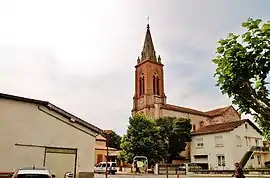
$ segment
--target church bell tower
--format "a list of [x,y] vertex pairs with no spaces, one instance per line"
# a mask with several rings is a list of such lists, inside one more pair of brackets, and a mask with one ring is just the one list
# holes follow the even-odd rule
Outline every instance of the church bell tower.
[[143,49],[140,56],[137,60],[137,64],[135,67],[135,94],[133,98],[133,104],[132,115],[138,113],[142,113],[148,116],[153,117],[160,117],[162,113],[160,108],[166,103],[166,96],[164,92],[164,82],[163,65],[161,61],[161,56],[156,57],[156,53],[154,47],[150,31],[150,27],[148,23],[147,27],[145,39]]

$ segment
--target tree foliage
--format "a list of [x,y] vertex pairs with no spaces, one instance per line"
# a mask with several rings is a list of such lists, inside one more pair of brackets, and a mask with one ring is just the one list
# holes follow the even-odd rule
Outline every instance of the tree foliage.
[[191,140],[190,132],[191,128],[190,120],[171,117],[166,117],[155,120],[148,119],[145,115],[137,115],[129,119],[129,124],[126,135],[124,135],[121,145],[122,150],[121,154],[121,158],[128,162],[132,162],[132,159],[136,156],[146,156],[148,159],[150,164],[166,160],[170,162],[174,159],[178,157],[181,152],[185,150],[186,142],[192,141]]
[[129,120],[129,124],[126,135],[123,137],[121,145],[122,150],[121,153],[121,158],[125,160],[127,162],[131,163],[134,157],[137,156],[146,156],[148,159],[150,164],[154,164],[155,162],[160,161],[162,160],[166,153],[166,150],[163,143],[158,129],[155,125],[155,124],[152,120],[148,119],[143,115],[137,115],[135,116],[130,118]]
[[[115,148],[119,150],[120,148],[121,141],[122,137],[115,132],[113,131],[111,131],[109,137],[109,141],[108,146],[114,148]],[[102,135],[102,136],[106,138],[107,138],[107,136],[105,132],[104,132],[100,134]]]
[[189,119],[178,118],[174,117],[163,117],[156,120],[156,124],[159,128],[160,133],[162,137],[164,143],[167,149],[167,161],[170,163],[175,159],[180,156],[180,153],[185,150],[186,146],[186,143],[191,141],[191,137],[190,133],[192,126]]
[[233,103],[237,105],[241,113],[249,114],[253,115],[255,119],[260,125],[267,136],[269,137],[270,121],[270,110],[269,91],[267,87],[267,79],[270,68],[270,21],[266,22],[263,25],[261,19],[254,20],[250,18],[241,24],[247,30],[241,35],[230,33],[226,39],[219,40],[216,55],[213,61],[217,66],[216,71],[214,76],[217,78],[217,84],[220,88],[223,94],[228,94],[229,97],[233,99]]

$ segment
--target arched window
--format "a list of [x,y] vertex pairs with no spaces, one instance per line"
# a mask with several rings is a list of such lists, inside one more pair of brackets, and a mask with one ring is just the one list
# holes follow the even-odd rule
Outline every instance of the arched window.
[[144,74],[142,74],[139,80],[139,84],[140,90],[139,88],[140,94],[141,95],[143,95],[145,92],[145,79]]
[[160,80],[157,74],[155,73],[154,72],[153,79],[153,91],[155,95],[159,95],[160,93],[160,83],[159,85],[160,81],[158,80]]

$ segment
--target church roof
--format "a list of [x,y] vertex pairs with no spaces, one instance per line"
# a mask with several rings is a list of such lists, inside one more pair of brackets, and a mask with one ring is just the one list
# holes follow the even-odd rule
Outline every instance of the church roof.
[[192,135],[200,135],[216,133],[224,132],[228,132],[233,130],[237,127],[238,127],[247,122],[255,129],[261,134],[262,133],[259,128],[248,119],[245,119],[236,121],[221,123],[217,124],[209,125],[202,127],[193,132],[192,131]]
[[205,112],[194,109],[189,108],[185,107],[178,106],[169,104],[164,104],[166,105],[162,106],[163,109],[176,111],[190,114],[198,115],[202,116],[211,117],[218,116],[222,114],[228,109],[232,107],[232,108],[234,107],[230,106],[219,108]]
[[216,116],[220,115],[232,106],[228,106],[226,107],[219,108],[205,112],[206,113],[210,116],[213,117],[211,116]]
[[189,108],[177,106],[175,105],[165,104],[162,108],[169,110],[177,111],[186,113],[198,115],[205,116],[209,116],[207,113],[197,110]]

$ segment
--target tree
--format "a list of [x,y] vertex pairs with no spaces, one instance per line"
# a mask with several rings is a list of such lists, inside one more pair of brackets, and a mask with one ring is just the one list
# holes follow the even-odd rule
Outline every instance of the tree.
[[270,21],[261,24],[262,20],[260,19],[253,20],[251,17],[241,25],[247,30],[241,35],[230,33],[226,39],[219,40],[216,55],[213,61],[217,66],[214,77],[217,77],[217,84],[220,88],[223,94],[227,94],[239,108],[241,113],[250,114],[254,116],[255,120],[261,127],[264,132],[266,137],[270,138],[269,128],[270,130],[270,110],[269,91],[267,87],[268,82],[267,81],[270,68]]
[[186,147],[186,143],[191,141],[191,137],[190,133],[192,126],[189,119],[180,118],[172,117],[163,117],[156,120],[156,125],[159,127],[160,133],[166,145],[167,151],[167,161],[170,163],[175,159],[180,156],[180,153],[185,150]]
[[126,133],[123,137],[121,144],[122,151],[121,152],[121,158],[125,160],[127,162],[131,163],[134,157],[137,156],[145,156],[148,158],[149,164],[153,164],[159,161],[163,160],[163,159],[167,153],[166,149],[161,136],[160,136],[158,128],[155,125],[154,121],[151,120],[147,118],[143,115],[137,115],[135,116],[130,118],[129,121],[129,125]]
[[[115,131],[111,131],[109,137],[109,141],[108,146],[114,148],[118,149],[119,151],[121,142],[122,137],[114,132]],[[103,131],[101,134],[103,137],[107,138],[107,134]]]

